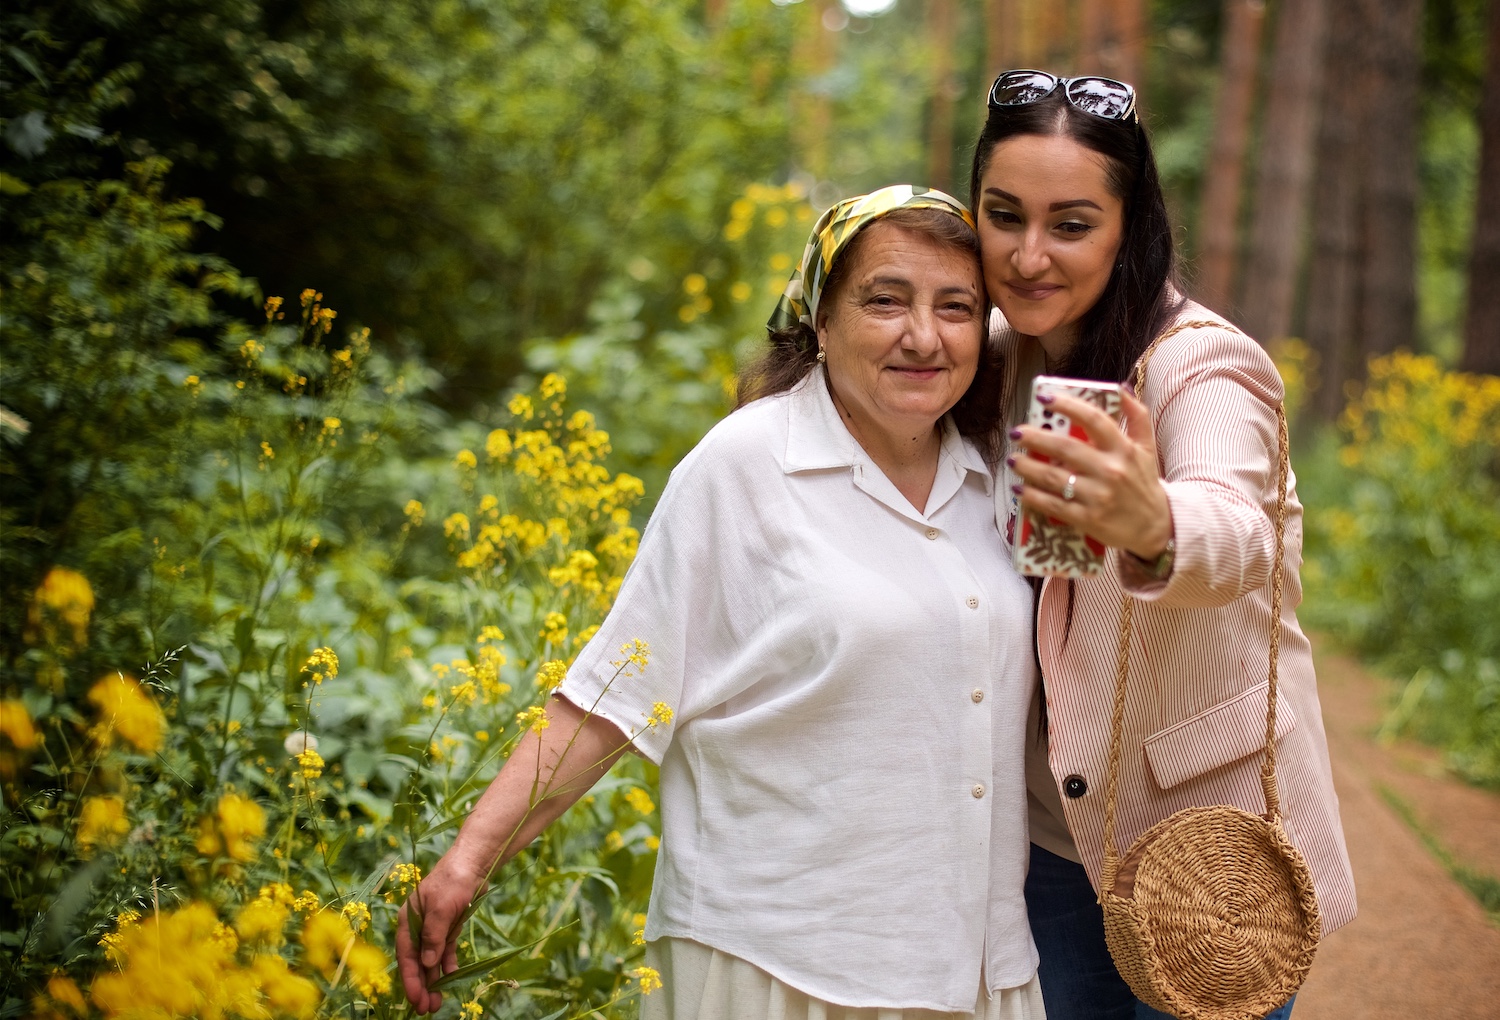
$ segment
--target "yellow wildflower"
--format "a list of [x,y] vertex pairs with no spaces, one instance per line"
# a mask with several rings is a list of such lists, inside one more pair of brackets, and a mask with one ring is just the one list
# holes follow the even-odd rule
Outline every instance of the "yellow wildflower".
[[222,854],[236,861],[246,862],[255,858],[257,851],[252,841],[264,837],[266,826],[264,811],[254,800],[232,792],[220,798],[214,815],[200,817],[198,837],[195,844],[199,851],[207,856]]
[[260,460],[268,462],[275,459],[275,451],[269,442],[262,440],[260,443]]
[[326,763],[317,750],[309,748],[295,755],[300,768],[300,774],[304,780],[312,780],[320,777]]
[[632,969],[631,974],[639,983],[641,993],[646,996],[663,986],[659,973],[653,968],[643,966]]
[[236,915],[234,923],[235,929],[241,939],[248,944],[260,943],[269,946],[279,946],[284,942],[283,929],[289,914],[288,905],[266,895],[266,890],[262,889],[261,895],[243,906]]
[[34,594],[29,614],[30,629],[37,632],[50,643],[57,640],[54,621],[60,621],[71,633],[72,644],[80,647],[86,642],[89,620],[95,605],[95,597],[89,582],[82,574],[64,567],[53,567],[48,571]]
[[356,937],[348,922],[340,913],[329,910],[322,910],[310,916],[305,922],[300,938],[305,951],[304,960],[309,966],[322,974],[325,979],[332,980],[346,949]]
[[430,671],[435,678],[440,679],[447,677],[450,673],[450,668],[447,664],[441,663],[433,663],[430,667]]
[[100,708],[102,736],[106,739],[112,734],[117,734],[140,751],[152,754],[161,747],[166,727],[166,720],[159,707],[142,689],[136,680],[119,671],[100,679],[89,692],[88,699]]
[[634,931],[632,938],[632,945],[637,946],[645,946],[644,932],[644,928],[639,928]]
[[443,528],[445,536],[451,538],[468,538],[470,531],[470,522],[468,516],[460,512],[455,512],[443,521]]
[[323,424],[322,433],[329,435],[336,434],[342,430],[342,423],[340,418],[331,416],[323,418]]
[[317,894],[310,890],[306,890],[296,896],[292,904],[293,908],[299,913],[307,914],[315,912],[319,909],[320,905]]
[[190,374],[184,378],[184,387],[196,392],[201,386],[201,380],[199,376],[195,374]]
[[554,690],[565,679],[567,672],[567,664],[560,660],[554,659],[542,664],[538,671],[535,682],[536,687],[547,692]]
[[488,731],[483,729],[475,731],[474,736],[476,740],[482,743],[487,742],[490,738]]
[[360,932],[371,924],[371,913],[368,905],[361,901],[352,901],[344,905],[341,912],[354,931]]
[[465,469],[474,469],[477,465],[477,459],[474,453],[470,450],[465,448],[460,450],[454,457],[454,464],[459,467]]
[[516,715],[516,721],[524,728],[530,728],[533,733],[540,735],[550,724],[550,720],[544,706],[532,706],[523,710]]
[[302,672],[310,674],[311,681],[315,684],[320,684],[325,679],[332,679],[338,675],[339,661],[334,650],[326,646],[315,649],[303,665]]
[[625,843],[622,834],[617,830],[613,830],[606,835],[604,846],[606,852],[612,853],[621,849]]
[[15,749],[28,750],[37,746],[41,739],[28,710],[23,702],[17,699],[7,699],[0,702],[0,734],[4,734]]
[[653,835],[649,835],[644,838],[644,842],[647,848],[652,851],[658,850],[660,845],[660,837]]
[[251,961],[250,968],[259,984],[261,992],[276,1015],[287,1015],[299,1020],[311,1020],[315,1015],[322,996],[314,982],[305,977],[292,973],[285,960],[277,954],[256,955]]
[[412,526],[417,527],[421,526],[425,517],[425,509],[423,505],[420,501],[413,499],[407,502],[403,508],[403,512]]
[[486,625],[481,631],[477,639],[479,644],[483,644],[488,641],[502,641],[506,638],[500,628],[493,625]]
[[561,613],[551,610],[544,619],[541,634],[543,642],[558,646],[566,642],[568,633],[567,618]]
[[[51,976],[47,983],[45,993],[37,996],[33,999],[34,1014],[41,1020],[51,1020],[69,1015],[82,1016],[87,1012],[87,1003],[75,982],[65,975],[59,973]],[[64,1013],[59,1007],[66,1007],[69,1013]]]
[[389,875],[387,887],[384,897],[389,904],[403,898],[421,881],[422,875],[420,867],[411,863],[402,862],[395,865]]
[[476,999],[463,1003],[460,1007],[459,1020],[479,1020],[483,1016],[484,1008]]
[[77,841],[80,848],[86,852],[98,847],[115,846],[129,831],[130,825],[126,815],[124,800],[117,796],[97,796],[85,799],[81,807]]
[[510,435],[507,430],[497,429],[491,431],[487,436],[485,446],[487,457],[491,460],[501,460],[510,454],[513,448]]
[[111,950],[119,970],[102,972],[94,980],[89,994],[94,1006],[107,1016],[189,1016],[216,1017],[231,1013],[243,1016],[255,1015],[257,1004],[255,976],[240,969],[235,958],[237,939],[218,920],[210,905],[195,901],[174,912],[164,912],[120,930],[120,938]]
[[704,293],[707,285],[706,279],[702,274],[696,273],[692,273],[685,277],[683,283],[683,288],[684,292],[690,295],[698,295]]
[[555,372],[546,374],[540,383],[540,394],[545,400],[564,395],[567,389],[565,378]]
[[674,715],[673,709],[665,703],[657,701],[654,705],[647,724],[654,728],[671,724]]
[[348,953],[346,967],[349,981],[367,1000],[390,993],[392,983],[389,959],[381,949],[357,937]]
[[284,298],[277,296],[266,298],[265,305],[265,310],[268,322],[280,311]]
[[471,705],[477,700],[478,692],[475,684],[472,680],[450,687],[449,693],[456,704]]
[[522,394],[517,394],[508,402],[508,409],[512,415],[527,420],[534,418],[534,407],[529,396]]
[[655,805],[648,792],[639,787],[630,787],[623,796],[634,810],[643,815],[649,815],[654,811]]

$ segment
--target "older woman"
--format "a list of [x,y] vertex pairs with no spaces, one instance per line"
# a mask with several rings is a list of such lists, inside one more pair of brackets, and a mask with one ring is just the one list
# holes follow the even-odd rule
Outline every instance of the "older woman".
[[405,911],[397,944],[406,993],[420,1011],[439,1005],[429,982],[454,966],[458,918],[482,881],[594,783],[626,745],[660,764],[663,839],[646,927],[647,957],[666,985],[643,1003],[644,1017],[1042,1017],[1023,896],[1026,849],[1022,733],[1035,682],[1028,587],[1010,568],[995,529],[992,475],[979,445],[995,434],[994,367],[983,357],[986,306],[972,219],[962,204],[944,194],[901,186],[841,202],[821,218],[772,324],[772,351],[742,379],[742,404],[675,469],[611,613],[559,688],[547,730],[526,736],[420,890],[421,938],[414,941]]
[[[1171,230],[1152,154],[1128,84],[1102,78],[1061,79],[1029,69],[1001,74],[991,91],[988,118],[977,143],[971,180],[988,294],[1003,315],[996,337],[1007,360],[1005,411],[1011,424],[1022,422],[1033,376],[1043,373],[1125,383],[1157,336],[1167,336],[1151,356],[1141,394],[1124,398],[1125,430],[1083,401],[1059,397],[1054,405],[1086,430],[1093,444],[1019,425],[1009,435],[1028,455],[1011,456],[1000,517],[1014,519],[1018,503],[1075,525],[1113,549],[1102,574],[1080,580],[1049,579],[1040,586],[1036,640],[1046,696],[1033,704],[1027,760],[1031,861],[1026,891],[1048,1014],[1055,1020],[1164,1017],[1138,1001],[1116,971],[1106,948],[1096,890],[1101,877],[1107,765],[1123,592],[1134,596],[1134,641],[1124,714],[1117,839],[1123,849],[1150,826],[1184,807],[1227,803],[1261,813],[1268,646],[1272,617],[1281,379],[1265,351],[1224,319],[1179,295],[1174,285]],[[1310,867],[1325,934],[1354,917],[1355,901],[1307,639],[1297,624],[1302,511],[1292,482],[1288,491],[1280,654],[1277,767],[1286,829]]]

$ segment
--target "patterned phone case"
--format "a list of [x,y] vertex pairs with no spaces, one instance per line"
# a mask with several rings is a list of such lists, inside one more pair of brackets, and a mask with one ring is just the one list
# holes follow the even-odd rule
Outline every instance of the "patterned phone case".
[[[1023,508],[1019,516],[1017,537],[1013,545],[1013,561],[1018,573],[1035,576],[1082,577],[1098,574],[1103,564],[1106,546],[1062,521]],[[1038,396],[1048,394],[1073,396],[1092,403],[1118,422],[1121,417],[1120,385],[1042,375],[1034,379],[1027,423],[1047,431],[1058,431],[1085,442],[1089,441],[1086,433],[1065,415],[1039,403]],[[1049,458],[1035,453],[1036,459],[1049,463]]]

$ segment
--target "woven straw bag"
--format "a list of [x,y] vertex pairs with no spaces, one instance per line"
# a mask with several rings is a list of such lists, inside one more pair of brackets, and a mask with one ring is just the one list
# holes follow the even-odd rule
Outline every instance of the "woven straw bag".
[[[1305,979],[1321,936],[1321,922],[1309,868],[1283,828],[1275,769],[1276,705],[1288,472],[1288,440],[1284,409],[1277,407],[1279,464],[1264,761],[1261,772],[1266,811],[1262,817],[1228,805],[1187,808],[1150,827],[1121,858],[1114,837],[1133,598],[1123,596],[1107,782],[1101,896],[1107,943],[1119,971],[1138,998],[1157,1009],[1187,1020],[1258,1020],[1290,999]],[[1143,393],[1146,364],[1160,342],[1183,329],[1204,326],[1224,328],[1219,322],[1188,322],[1161,334],[1142,356],[1137,368],[1136,389]]]

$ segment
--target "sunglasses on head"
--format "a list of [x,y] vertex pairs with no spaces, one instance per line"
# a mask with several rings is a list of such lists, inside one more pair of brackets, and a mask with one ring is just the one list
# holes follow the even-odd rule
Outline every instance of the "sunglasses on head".
[[1044,71],[1027,69],[1005,71],[997,77],[990,91],[988,103],[991,108],[1019,106],[1041,101],[1061,86],[1068,102],[1084,112],[1107,120],[1136,121],[1135,90],[1127,83],[1101,76],[1083,76],[1063,79]]

